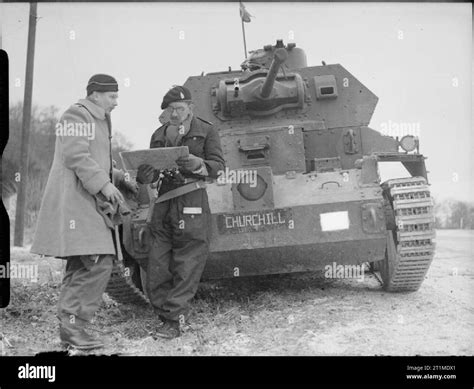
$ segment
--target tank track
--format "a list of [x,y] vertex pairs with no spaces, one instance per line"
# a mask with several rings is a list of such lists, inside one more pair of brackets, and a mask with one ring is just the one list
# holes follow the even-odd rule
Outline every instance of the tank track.
[[384,279],[384,289],[393,292],[415,291],[419,289],[431,264],[434,255],[435,245],[435,239],[433,203],[426,180],[422,176],[389,180],[381,185],[388,197],[394,212],[396,226],[394,230],[390,231],[393,235],[393,243],[389,242],[388,257],[384,262],[385,269],[382,275]]
[[116,260],[114,264],[110,279],[105,292],[118,303],[139,305],[144,306],[150,303],[147,298],[135,285],[130,274],[131,270],[125,267],[122,261]]

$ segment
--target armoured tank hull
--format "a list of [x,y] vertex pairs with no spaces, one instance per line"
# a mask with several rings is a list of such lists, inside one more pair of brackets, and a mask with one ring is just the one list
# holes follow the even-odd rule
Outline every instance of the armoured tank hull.
[[383,259],[385,250],[385,220],[382,191],[379,185],[360,186],[360,172],[353,170],[313,174],[300,174],[290,177],[282,176],[274,178],[271,189],[274,194],[274,204],[267,209],[234,210],[229,207],[232,202],[218,203],[214,198],[223,198],[222,193],[226,188],[219,189],[212,187],[208,190],[213,217],[211,241],[211,256],[205,271],[205,276],[209,278],[232,277],[236,274],[241,276],[314,270],[320,269],[329,263],[343,264],[369,262]]

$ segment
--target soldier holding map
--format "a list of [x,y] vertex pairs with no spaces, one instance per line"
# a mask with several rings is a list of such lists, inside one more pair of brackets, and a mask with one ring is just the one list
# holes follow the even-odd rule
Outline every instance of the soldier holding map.
[[[173,338],[180,335],[180,325],[186,321],[189,315],[189,304],[196,292],[209,252],[210,212],[207,194],[203,184],[206,177],[216,179],[219,171],[224,169],[224,164],[219,135],[210,123],[193,115],[194,106],[191,99],[191,93],[186,87],[175,86],[165,94],[161,108],[167,111],[165,116],[169,117],[169,121],[155,131],[151,138],[150,148],[185,146],[189,147],[189,156],[179,158],[176,162],[179,167],[179,174],[160,179],[158,198],[153,208],[150,225],[151,237],[151,246],[148,260],[146,286],[148,297],[163,323],[157,330],[157,335],[166,338]],[[137,174],[137,181],[143,184],[157,182],[160,178],[160,171],[149,165],[140,165]]]

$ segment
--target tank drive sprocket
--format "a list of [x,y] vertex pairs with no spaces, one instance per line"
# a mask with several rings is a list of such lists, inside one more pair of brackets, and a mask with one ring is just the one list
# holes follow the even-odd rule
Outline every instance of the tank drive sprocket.
[[387,231],[387,247],[385,259],[380,262],[380,270],[385,290],[392,292],[404,292],[415,291],[420,288],[434,256],[435,240],[433,202],[426,179],[422,177],[412,177],[388,180],[382,184],[384,195],[389,202],[393,211],[395,222],[394,229]]

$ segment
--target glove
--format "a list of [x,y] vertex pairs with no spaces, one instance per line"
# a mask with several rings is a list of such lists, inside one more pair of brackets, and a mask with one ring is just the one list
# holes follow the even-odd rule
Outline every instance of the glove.
[[136,181],[141,184],[148,184],[153,182],[157,180],[159,176],[159,171],[151,166],[152,165],[143,164],[138,167]]
[[132,212],[125,202],[121,203],[112,203],[106,200],[104,195],[100,192],[95,195],[96,203],[96,208],[103,218],[108,227],[112,229],[121,224],[123,224],[123,216],[127,216]]
[[188,157],[180,157],[180,158],[176,160],[177,165],[182,169],[186,171],[193,172],[197,170],[201,167],[203,160],[203,159],[196,156],[190,153]]

